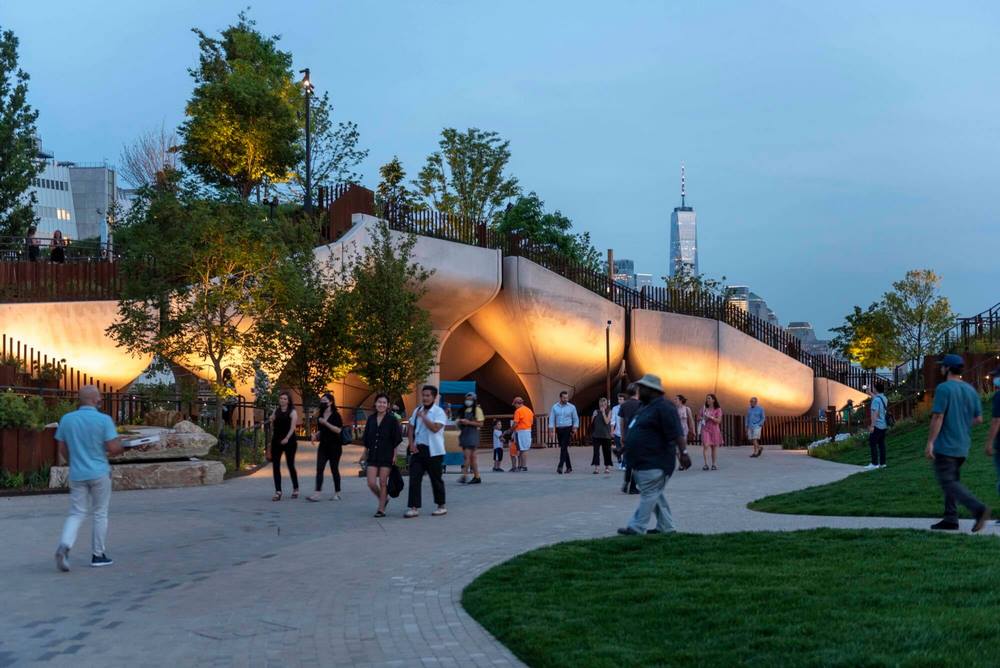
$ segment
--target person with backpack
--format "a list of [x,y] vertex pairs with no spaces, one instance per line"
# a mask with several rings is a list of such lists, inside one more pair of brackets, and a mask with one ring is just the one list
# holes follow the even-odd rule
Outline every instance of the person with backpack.
[[889,425],[888,401],[884,393],[885,385],[881,380],[874,383],[875,395],[871,401],[871,411],[869,443],[871,458],[871,463],[865,467],[865,470],[872,470],[886,467],[886,436]]

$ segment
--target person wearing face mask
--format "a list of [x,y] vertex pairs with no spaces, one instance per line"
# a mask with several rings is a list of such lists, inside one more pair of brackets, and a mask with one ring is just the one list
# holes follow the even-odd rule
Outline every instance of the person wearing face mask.
[[[627,535],[672,533],[675,529],[664,489],[678,462],[682,471],[692,466],[687,451],[686,442],[676,407],[664,399],[664,390],[659,377],[652,374],[647,374],[636,382],[642,407],[631,420],[625,436],[625,449],[626,459],[638,486],[640,495],[639,505],[626,527],[618,529],[618,534]],[[647,531],[648,520],[654,513],[656,517],[656,528]]]
[[[464,459],[462,476],[457,481],[461,484],[481,484],[481,480],[478,466],[477,451],[480,439],[480,432],[485,420],[483,412],[477,401],[477,394],[470,392],[465,395],[464,409],[456,422],[460,429],[459,438],[459,443],[462,450]],[[472,474],[471,480],[467,480],[467,472]]]
[[[998,493],[1000,493],[1000,367],[991,373],[994,392],[991,400],[992,410],[992,415],[989,432],[985,444],[985,452],[987,456],[992,456],[998,479],[997,485]],[[1000,525],[1000,519],[996,522]]]
[[416,409],[411,417],[412,432],[409,448],[410,454],[408,508],[404,515],[405,518],[418,518],[422,502],[421,484],[425,473],[429,476],[436,509],[430,514],[434,516],[442,516],[448,513],[445,504],[445,487],[442,475],[443,460],[446,452],[444,430],[448,419],[444,411],[437,403],[438,391],[437,386],[425,385],[421,391],[421,405]]
[[315,502],[320,501],[326,466],[329,462],[335,490],[330,500],[341,500],[341,479],[339,469],[339,462],[341,458],[343,449],[343,443],[341,435],[343,424],[341,416],[334,406],[333,395],[328,392],[322,395],[320,399],[320,409],[317,418],[317,431],[312,434],[313,441],[318,441],[315,491],[307,500]]

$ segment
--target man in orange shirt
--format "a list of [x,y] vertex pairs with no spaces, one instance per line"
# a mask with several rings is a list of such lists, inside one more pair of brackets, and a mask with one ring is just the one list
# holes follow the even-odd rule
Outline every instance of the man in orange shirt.
[[532,430],[534,418],[533,411],[524,404],[523,398],[515,397],[513,401],[514,411],[512,428],[518,452],[516,466],[517,471],[527,471],[526,460],[526,452],[531,448]]

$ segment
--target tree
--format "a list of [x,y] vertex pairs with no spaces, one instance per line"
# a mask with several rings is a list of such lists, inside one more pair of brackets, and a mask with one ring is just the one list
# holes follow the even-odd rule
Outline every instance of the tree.
[[955,316],[946,297],[939,294],[940,278],[930,269],[908,271],[903,279],[893,283],[893,289],[884,295],[884,309],[896,332],[896,347],[905,359],[922,360],[925,355],[939,352],[946,334],[955,323]]
[[544,203],[534,191],[525,196],[521,196],[498,217],[493,229],[506,235],[515,235],[534,248],[564,258],[572,263],[598,271],[604,270],[601,254],[594,248],[588,232],[574,235],[572,221],[558,210],[551,212],[545,212]]
[[440,211],[480,222],[491,222],[505,203],[519,194],[520,190],[517,179],[503,173],[510,158],[509,141],[502,140],[496,132],[471,128],[462,134],[453,128],[444,128],[438,150],[430,155],[414,183],[419,194],[427,203]]
[[[322,97],[314,101],[311,111],[310,127],[311,145],[311,175],[314,201],[318,199],[317,194],[320,185],[326,184],[359,183],[362,176],[353,170],[368,156],[368,150],[358,148],[359,134],[356,123],[349,121],[332,122],[333,110],[328,94],[324,93]],[[305,189],[305,128],[303,122],[303,131],[299,140],[303,158],[296,167],[289,182],[290,189],[295,197],[304,199]]]
[[894,367],[900,362],[900,355],[896,344],[897,338],[897,331],[883,304],[873,303],[864,311],[859,306],[855,306],[852,313],[846,316],[844,324],[831,330],[837,334],[831,341],[831,347],[848,359],[866,369]]
[[208,184],[235,191],[245,201],[262,182],[279,183],[288,180],[290,171],[304,158],[300,140],[303,123],[299,113],[302,106],[302,93],[294,80],[291,54],[277,49],[278,36],[265,37],[255,27],[255,22],[240,12],[238,22],[222,31],[220,38],[213,38],[196,28],[192,30],[199,38],[199,66],[189,71],[197,84],[186,107],[187,119],[180,128],[182,157],[185,164]]
[[126,181],[136,188],[148,185],[161,184],[167,180],[167,171],[177,171],[177,135],[172,131],[168,131],[162,123],[160,129],[146,131],[130,144],[123,146],[119,163],[118,171]]
[[350,317],[351,346],[354,351],[354,370],[373,390],[385,392],[394,398],[404,396],[427,377],[433,366],[438,345],[428,312],[419,306],[419,300],[426,292],[426,282],[433,273],[411,259],[416,237],[410,234],[399,241],[394,240],[386,223],[377,224],[371,243],[352,260],[347,270],[352,285],[346,312]]
[[34,206],[37,202],[34,192],[28,193],[33,180],[43,168],[37,157],[38,150],[35,123],[39,114],[27,102],[29,75],[18,67],[18,50],[19,40],[11,30],[0,31],[0,235],[22,236],[35,222]]
[[695,274],[689,265],[680,265],[672,276],[662,277],[666,284],[668,291],[687,294],[704,295],[719,298],[726,298],[726,275],[717,280],[704,274]]
[[380,217],[384,218],[392,211],[416,208],[415,194],[405,186],[406,172],[397,155],[392,160],[382,165],[379,170],[380,182],[377,187],[375,195],[376,206]]
[[[241,202],[205,198],[203,193],[189,184],[178,182],[174,188],[163,189],[147,187],[141,190],[139,199],[118,232],[127,251],[119,271],[124,280],[116,321],[108,328],[108,334],[121,346],[134,354],[152,354],[179,364],[192,358],[208,360],[217,392],[222,392],[224,368],[231,368],[238,380],[251,372],[252,360],[240,361],[238,353],[269,320],[288,306],[280,301],[288,295],[278,287],[291,270],[287,264],[296,251],[285,227],[270,219],[260,209]],[[217,416],[221,421],[221,403]]]

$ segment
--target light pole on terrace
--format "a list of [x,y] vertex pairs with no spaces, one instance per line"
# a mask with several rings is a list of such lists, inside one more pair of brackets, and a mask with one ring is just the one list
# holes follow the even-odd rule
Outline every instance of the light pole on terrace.
[[610,330],[612,325],[612,321],[608,319],[606,329],[606,396],[609,402],[609,406],[612,400],[611,395],[611,380],[610,357]]
[[305,93],[305,130],[306,146],[305,169],[305,190],[304,209],[307,215],[312,213],[311,168],[311,129],[310,125],[311,117],[311,97],[314,90],[314,86],[310,79],[310,68],[305,68],[299,71],[304,75],[301,84]]

